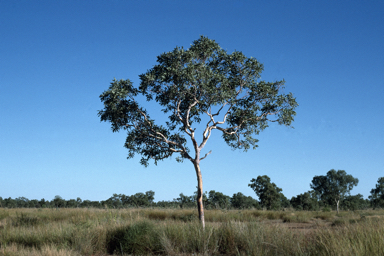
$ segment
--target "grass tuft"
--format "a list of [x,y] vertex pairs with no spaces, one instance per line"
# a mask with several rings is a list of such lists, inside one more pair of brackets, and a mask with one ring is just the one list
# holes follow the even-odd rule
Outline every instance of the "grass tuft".
[[160,241],[157,233],[156,232],[155,226],[152,222],[146,221],[142,221],[137,223],[132,224],[126,227],[122,227],[112,231],[107,234],[107,253],[124,253],[137,255],[152,254],[157,254],[163,252],[159,242]]

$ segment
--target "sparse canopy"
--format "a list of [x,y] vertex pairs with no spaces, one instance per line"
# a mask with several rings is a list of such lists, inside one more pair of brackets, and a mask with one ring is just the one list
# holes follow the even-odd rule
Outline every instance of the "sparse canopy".
[[325,201],[332,206],[335,203],[337,207],[337,212],[339,212],[339,206],[340,200],[344,198],[358,183],[358,179],[353,177],[352,175],[348,175],[344,170],[337,170],[332,169],[328,171],[326,176],[316,176],[314,177],[310,186],[317,194],[320,198],[320,199]]
[[[128,131],[125,146],[129,150],[128,158],[132,158],[136,154],[142,155],[141,164],[147,166],[150,159],[156,163],[177,153],[177,161],[189,160],[193,163],[198,179],[198,194],[199,216],[203,223],[204,218],[202,204],[202,181],[200,167],[200,161],[206,157],[210,152],[202,156],[201,152],[210,137],[213,130],[219,130],[225,142],[232,148],[246,150],[257,147],[257,140],[254,136],[267,127],[269,121],[290,126],[296,113],[294,110],[297,104],[291,93],[285,94],[280,93],[285,81],[267,82],[259,80],[263,67],[255,58],[248,58],[238,51],[229,54],[214,41],[202,36],[192,44],[189,49],[177,47],[172,51],[161,54],[157,59],[158,64],[140,76],[140,88],[135,88],[130,80],[114,80],[107,91],[99,96],[104,105],[104,109],[99,111],[100,120],[111,122],[112,130],[116,132],[122,129]],[[165,125],[159,125],[150,116],[147,110],[141,106],[137,100],[139,94],[144,95],[148,101],[154,100],[162,107],[162,111],[169,117]],[[203,135],[201,141],[196,141],[196,131]],[[188,140],[192,142],[193,150],[189,149]],[[196,129],[203,127],[200,132]]]

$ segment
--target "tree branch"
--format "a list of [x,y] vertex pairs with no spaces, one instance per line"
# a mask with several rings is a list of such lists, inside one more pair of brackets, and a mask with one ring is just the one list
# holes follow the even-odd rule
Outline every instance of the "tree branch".
[[200,161],[204,159],[210,154],[212,153],[211,149],[208,153],[206,153],[204,157],[200,158]]

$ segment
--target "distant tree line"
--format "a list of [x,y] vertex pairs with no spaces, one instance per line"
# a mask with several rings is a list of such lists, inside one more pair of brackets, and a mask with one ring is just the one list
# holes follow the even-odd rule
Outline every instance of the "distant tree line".
[[[240,192],[235,194],[231,197],[220,192],[212,190],[203,194],[203,200],[204,206],[208,209],[256,209],[279,210],[290,208],[297,210],[305,210],[310,211],[338,209],[347,210],[356,210],[370,208],[384,208],[384,177],[379,178],[375,188],[371,190],[368,199],[364,199],[361,194],[351,195],[350,192],[354,186],[357,186],[358,180],[345,172],[344,170],[337,170],[332,169],[324,176],[315,176],[310,184],[311,190],[293,197],[289,201],[284,195],[281,188],[271,181],[269,177],[265,175],[252,179],[248,185],[256,194],[259,199],[258,201],[250,196],[246,196]],[[155,192],[151,190],[144,193],[138,193],[129,196],[122,194],[116,194],[104,201],[98,201],[82,200],[81,198],[66,200],[57,195],[51,201],[43,199],[39,200],[34,199],[30,200],[24,197],[12,198],[4,198],[0,197],[0,207],[5,208],[110,208],[117,209],[137,207],[183,208],[189,208],[196,207],[197,201],[197,191],[192,196],[187,196],[182,193],[176,198],[171,201],[162,201],[154,202],[155,197]]]
[[[196,207],[196,203],[197,193],[191,196],[187,196],[182,193],[176,198],[171,201],[162,201],[154,202],[155,191],[148,191],[144,193],[139,193],[129,196],[122,194],[113,194],[113,196],[104,201],[98,201],[82,200],[81,198],[66,200],[57,195],[51,201],[43,199],[39,200],[34,199],[30,200],[24,197],[20,197],[13,199],[9,197],[4,199],[0,196],[0,207],[7,208],[91,208],[112,208],[116,209],[138,207],[150,207],[173,208],[187,208]],[[260,208],[257,200],[249,196],[246,196],[239,192],[230,197],[221,193],[213,190],[208,193],[204,193],[203,202],[208,209],[229,209],[233,208],[238,209]]]

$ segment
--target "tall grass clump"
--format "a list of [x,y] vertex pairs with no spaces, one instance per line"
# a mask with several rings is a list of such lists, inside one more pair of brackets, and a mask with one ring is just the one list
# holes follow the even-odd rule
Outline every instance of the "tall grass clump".
[[134,223],[125,227],[121,227],[114,230],[108,232],[106,239],[107,252],[111,254],[114,253],[124,253],[137,255],[158,254],[162,252],[162,249],[159,242],[160,240],[153,222],[147,221],[142,221],[140,222]]

